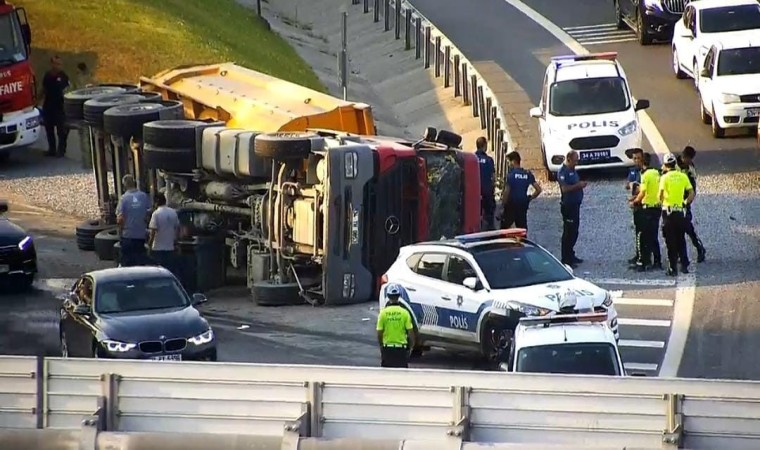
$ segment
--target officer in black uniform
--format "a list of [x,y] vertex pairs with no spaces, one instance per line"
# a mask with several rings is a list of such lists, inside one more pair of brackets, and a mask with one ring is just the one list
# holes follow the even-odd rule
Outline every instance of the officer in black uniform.
[[494,191],[494,182],[495,166],[493,158],[487,154],[487,139],[484,137],[479,137],[476,141],[476,154],[478,158],[480,170],[481,196],[481,220],[484,230],[490,230],[494,229],[495,202]]
[[[697,234],[693,222],[693,218],[691,204],[686,206],[685,215],[685,230],[686,234],[690,239],[697,252],[697,263],[705,262],[706,256],[706,249]],[[686,146],[678,158],[678,165],[681,171],[685,173],[689,178],[695,193],[697,189],[697,184],[696,180],[697,176],[693,160],[696,154],[696,150],[691,146]]]

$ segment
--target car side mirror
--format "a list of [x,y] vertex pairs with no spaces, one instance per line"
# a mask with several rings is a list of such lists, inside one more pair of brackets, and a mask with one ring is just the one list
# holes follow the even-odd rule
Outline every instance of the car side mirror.
[[463,280],[463,285],[468,288],[474,291],[478,291],[484,288],[481,281],[476,277],[468,277]]
[[539,107],[534,107],[529,110],[529,113],[532,118],[538,118],[542,117],[543,114],[541,108]]
[[209,301],[207,298],[204,294],[200,293],[194,293],[192,296],[192,303],[194,306],[203,304]]
[[634,107],[634,110],[637,111],[646,109],[650,107],[650,103],[649,100],[643,99],[637,101]]
[[8,212],[9,208],[9,206],[8,202],[4,200],[0,200],[0,214]]
[[79,304],[75,306],[74,311],[73,309],[74,314],[84,316],[89,316],[91,313],[91,309],[88,305],[84,304]]
[[710,78],[711,76],[711,75],[707,68],[703,68],[700,72],[700,77],[706,78]]
[[570,265],[566,264],[564,265],[567,270],[572,274],[574,274],[574,270],[573,269]]

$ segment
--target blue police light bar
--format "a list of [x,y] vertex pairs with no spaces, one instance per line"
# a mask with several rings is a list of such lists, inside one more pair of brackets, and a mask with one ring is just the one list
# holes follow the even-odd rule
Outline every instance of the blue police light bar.
[[547,326],[551,324],[587,322],[606,322],[607,318],[607,314],[603,312],[601,313],[562,314],[558,314],[538,317],[533,316],[520,318],[519,322],[528,325],[542,325]]
[[584,55],[563,55],[550,58],[553,63],[569,62],[571,61],[575,62],[579,61],[598,60],[605,60],[614,61],[617,59],[618,53],[616,52],[604,52],[600,53],[595,53]]
[[518,239],[527,237],[527,230],[520,228],[511,228],[509,229],[497,230],[474,233],[456,236],[455,239],[462,243],[483,241],[486,240],[511,238]]

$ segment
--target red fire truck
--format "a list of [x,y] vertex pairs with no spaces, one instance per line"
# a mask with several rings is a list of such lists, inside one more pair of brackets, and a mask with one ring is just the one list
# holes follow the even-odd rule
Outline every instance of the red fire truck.
[[31,45],[31,31],[24,8],[16,7],[4,0],[0,0],[0,158],[7,157],[11,149],[28,146],[34,143],[41,134],[40,123],[40,113],[35,106],[36,98],[35,78],[29,60]]

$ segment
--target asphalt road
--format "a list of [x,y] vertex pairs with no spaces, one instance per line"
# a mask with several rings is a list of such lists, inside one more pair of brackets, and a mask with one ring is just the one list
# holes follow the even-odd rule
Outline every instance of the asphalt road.
[[[697,268],[697,286],[688,338],[678,374],[693,377],[760,379],[760,365],[751,358],[758,331],[751,318],[760,316],[760,269],[757,262],[760,258],[760,157],[750,134],[733,132],[725,139],[712,139],[709,127],[701,124],[694,89],[689,80],[677,80],[671,70],[669,44],[641,47],[633,41],[631,32],[615,32],[609,26],[615,18],[610,0],[577,0],[571,5],[553,0],[525,0],[525,4],[562,29],[593,52],[616,51],[630,81],[634,96],[651,100],[650,115],[671,151],[678,151],[687,143],[699,150],[696,162],[700,175],[700,191],[695,207],[695,223],[708,249],[708,261]],[[495,61],[517,81],[536,104],[544,72],[550,56],[574,53],[557,38],[505,0],[412,0],[413,5],[434,23],[473,61]],[[596,264],[593,270],[632,281],[633,277],[620,268],[627,255],[624,233],[626,221],[620,211],[619,177],[604,176],[594,182],[589,197],[596,198],[596,203],[585,208],[584,223],[592,222],[580,241]],[[538,204],[531,225],[535,222],[542,238],[539,242],[556,242],[558,223],[556,204]]]

